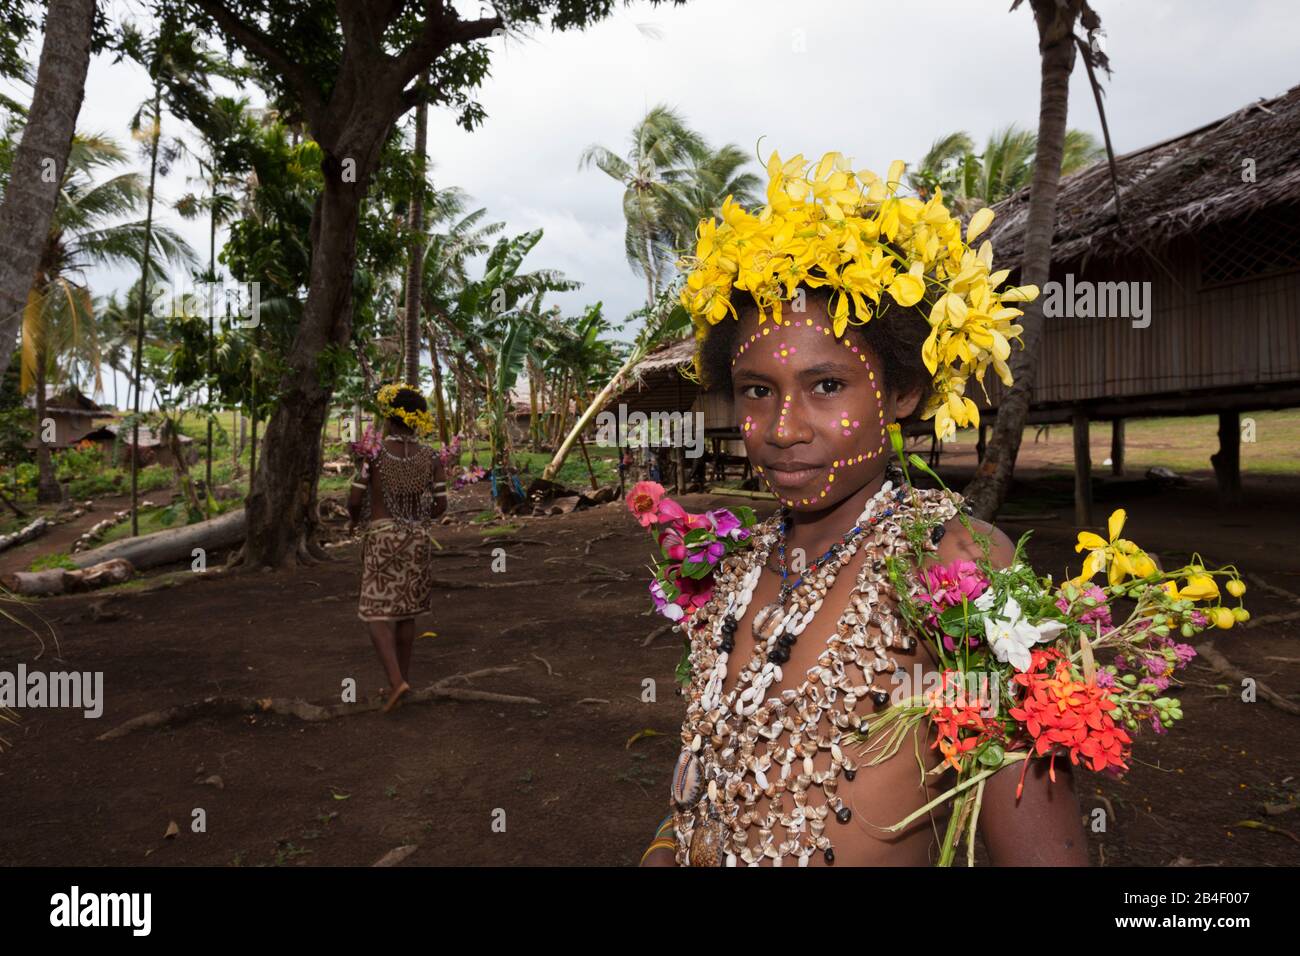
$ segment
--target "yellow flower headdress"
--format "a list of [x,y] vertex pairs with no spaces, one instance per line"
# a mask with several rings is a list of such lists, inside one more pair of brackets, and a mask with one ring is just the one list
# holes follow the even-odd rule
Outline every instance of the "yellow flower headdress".
[[393,402],[400,391],[409,390],[418,394],[419,390],[413,386],[401,383],[394,383],[383,386],[378,392],[377,403],[380,414],[387,418],[396,418],[402,421],[418,435],[423,436],[432,432],[434,428],[433,418],[428,411],[413,411],[394,406]]
[[774,151],[768,163],[767,205],[751,214],[727,197],[719,220],[705,219],[698,225],[696,251],[679,263],[687,276],[680,300],[695,324],[697,342],[703,341],[709,326],[737,313],[730,299],[735,289],[748,291],[757,306],[760,324],[770,316],[780,325],[783,303],[792,299],[799,285],[832,289],[830,308],[834,334],[841,337],[849,323],[864,323],[890,306],[885,295],[904,308],[928,302],[930,332],[921,352],[934,381],[934,392],[923,413],[940,438],[950,437],[958,427],[979,423],[978,406],[963,394],[972,372],[980,384],[990,364],[1006,386],[1013,384],[1009,368],[1010,343],[1023,329],[1011,321],[1023,312],[1005,303],[1033,301],[1040,291],[1034,285],[997,290],[1010,270],[992,271],[992,246],[986,239],[975,252],[970,245],[992,222],[993,211],[984,207],[971,217],[963,240],[960,223],[943,204],[939,189],[929,201],[895,195],[906,164],[895,160],[885,181],[869,170],[853,171],[840,153],[827,153],[814,167],[799,155],[784,163]]

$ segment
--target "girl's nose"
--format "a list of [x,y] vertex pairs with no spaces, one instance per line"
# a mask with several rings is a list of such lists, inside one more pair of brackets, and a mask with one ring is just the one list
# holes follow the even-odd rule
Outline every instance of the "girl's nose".
[[812,434],[801,403],[793,391],[781,393],[781,405],[776,420],[769,429],[768,443],[782,447],[811,441]]

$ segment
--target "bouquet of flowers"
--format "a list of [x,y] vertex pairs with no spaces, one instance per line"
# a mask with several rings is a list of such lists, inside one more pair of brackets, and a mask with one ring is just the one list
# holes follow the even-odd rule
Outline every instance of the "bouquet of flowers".
[[[700,514],[689,513],[666,494],[662,486],[652,481],[641,481],[632,488],[626,499],[628,509],[655,538],[662,559],[657,562],[649,589],[656,610],[671,621],[679,621],[707,603],[712,593],[714,571],[723,558],[749,545],[756,518],[751,508],[739,507],[734,510],[716,509]],[[678,679],[682,682],[686,659],[677,668]]]
[[465,468],[463,472],[454,479],[453,485],[454,489],[459,490],[464,487],[478,482],[486,478],[488,473],[483,467],[477,465],[473,465]]
[[351,454],[361,462],[372,463],[378,458],[382,447],[382,441],[379,430],[372,424],[366,428],[360,441],[350,442],[348,446]]
[[[1170,694],[1179,673],[1197,653],[1187,641],[1208,628],[1227,629],[1250,618],[1244,606],[1224,604],[1225,594],[1238,600],[1246,588],[1234,567],[1208,569],[1197,555],[1181,567],[1165,570],[1133,541],[1121,537],[1127,516],[1122,508],[1109,516],[1108,539],[1088,531],[1078,533],[1076,552],[1086,553],[1080,575],[1057,584],[1036,574],[1023,557],[1028,533],[1018,543],[1009,567],[995,569],[988,560],[989,542],[970,525],[966,526],[985,552],[982,559],[927,567],[920,543],[930,527],[906,529],[915,546],[889,562],[889,571],[905,621],[932,648],[940,668],[932,684],[868,718],[862,751],[872,764],[891,757],[918,723],[929,721],[938,732],[934,745],[945,758],[931,773],[956,770],[956,785],[888,830],[897,832],[945,801],[954,802],[938,865],[951,865],[963,835],[967,836],[967,862],[973,865],[975,832],[986,780],[1000,769],[1022,761],[1019,797],[1029,759],[1047,759],[1053,781],[1056,757],[1068,755],[1071,764],[1118,775],[1128,769],[1133,734],[1146,727],[1163,734],[1183,715],[1179,698]],[[937,478],[924,462],[914,455],[903,461]]]

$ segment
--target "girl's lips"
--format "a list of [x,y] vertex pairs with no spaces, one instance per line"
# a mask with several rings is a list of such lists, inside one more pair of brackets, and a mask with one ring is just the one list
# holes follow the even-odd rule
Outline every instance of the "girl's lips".
[[824,469],[815,466],[790,469],[784,469],[773,467],[767,467],[766,473],[773,484],[786,488],[797,488],[807,484],[819,475]]

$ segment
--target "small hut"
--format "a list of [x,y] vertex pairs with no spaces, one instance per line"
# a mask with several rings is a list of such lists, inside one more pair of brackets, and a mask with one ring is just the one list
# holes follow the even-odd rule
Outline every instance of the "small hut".
[[[105,460],[113,463],[130,461],[133,449],[140,467],[155,464],[172,467],[176,464],[172,450],[151,427],[140,425],[138,431],[138,447],[134,448],[132,444],[133,430],[131,426],[113,423],[101,427],[83,436],[83,440],[91,441],[101,448]],[[181,433],[177,437],[188,465],[197,461],[197,450],[194,446],[194,439]]]
[[[1299,85],[1280,97],[1254,103],[1210,124],[1117,158],[1118,204],[1107,163],[1100,162],[1061,181],[1050,283],[1044,290],[1044,333],[1031,402],[1030,423],[1071,423],[1075,433],[1076,516],[1082,524],[1091,522],[1091,489],[1087,434],[1089,420],[1112,421],[1112,469],[1123,474],[1125,418],[1218,414],[1220,448],[1211,460],[1225,504],[1240,498],[1240,413],[1300,406],[1300,89]],[[998,204],[990,236],[1000,261],[1015,262],[1022,252],[1030,196],[1027,188]],[[994,381],[984,421],[995,415],[1002,386]]]
[[34,395],[27,398],[24,405],[32,411],[32,438],[25,443],[26,448],[34,449],[40,445],[54,449],[64,449],[74,446],[94,430],[96,419],[110,418],[112,413],[105,410],[73,385],[60,390],[54,385],[46,385],[46,403],[45,416],[53,425],[53,441],[42,441],[44,429],[41,422],[36,420],[36,400]]
[[[691,372],[696,344],[693,337],[689,336],[659,346],[632,369],[628,384],[608,405],[609,412],[622,417],[620,421],[639,413],[651,421],[666,421],[665,416],[693,416],[692,428],[700,432],[700,440],[708,443],[714,478],[721,476],[728,460],[744,458],[743,442],[735,421],[734,406],[730,394],[706,390],[688,376]],[[671,469],[678,492],[684,491],[688,476],[699,477],[703,463],[687,461],[686,450],[680,442],[669,442],[655,451],[661,460],[661,472],[665,477]]]

